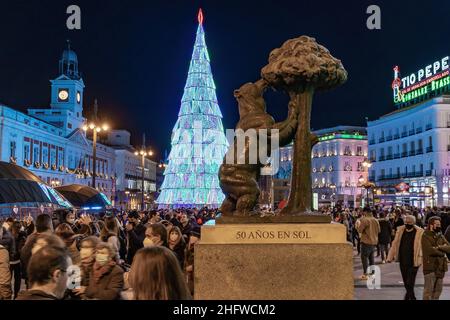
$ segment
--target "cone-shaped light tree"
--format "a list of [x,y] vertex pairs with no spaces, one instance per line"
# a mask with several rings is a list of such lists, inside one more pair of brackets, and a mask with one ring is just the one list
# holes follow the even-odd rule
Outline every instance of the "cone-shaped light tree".
[[334,88],[344,83],[347,79],[347,73],[340,60],[334,58],[326,48],[318,44],[315,39],[307,36],[303,36],[286,41],[280,48],[271,51],[268,65],[263,68],[261,72],[262,77],[273,87],[287,92],[290,96],[290,101],[298,110],[298,127],[294,141],[293,156],[290,194],[287,206],[282,210],[281,214],[292,215],[310,212],[312,208],[311,159],[311,149],[316,140],[310,129],[312,100],[315,92]]
[[224,196],[219,186],[218,171],[228,147],[222,123],[222,116],[216,96],[216,90],[210,66],[210,60],[205,40],[205,35],[203,26],[204,18],[201,8],[198,15],[199,25],[197,31],[195,44],[178,118],[172,133],[172,148],[168,158],[168,164],[164,173],[165,178],[161,188],[161,192],[157,200],[159,207],[217,207],[223,202]]

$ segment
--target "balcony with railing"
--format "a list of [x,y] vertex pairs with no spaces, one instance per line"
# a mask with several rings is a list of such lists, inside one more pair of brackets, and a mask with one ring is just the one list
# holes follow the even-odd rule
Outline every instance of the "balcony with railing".
[[386,141],[390,141],[394,139],[393,138],[392,135],[388,135],[387,137],[386,135]]
[[395,140],[400,138],[400,135],[399,134],[395,134],[393,137],[394,141]]
[[426,132],[427,131],[432,129],[432,124],[427,124],[425,128]]
[[433,152],[433,148],[434,147],[430,146],[426,148],[426,152],[428,153]]
[[395,159],[399,159],[400,157],[400,153],[395,153],[393,158]]
[[402,159],[404,157],[406,157],[408,156],[408,152],[402,152],[401,155]]
[[417,128],[416,129],[416,134],[422,133],[423,132],[423,128],[421,127]]
[[415,150],[410,150],[409,152],[409,156],[414,156],[415,154]]
[[409,136],[414,135],[415,134],[415,130],[414,129],[410,129],[412,130],[409,130]]
[[431,176],[432,174],[432,170],[426,170],[425,175],[426,176]]
[[381,143],[385,142],[385,137],[380,137],[379,139],[379,143]]
[[388,154],[387,156],[386,154],[386,160],[392,160],[393,159],[393,155],[392,154]]
[[401,137],[403,138],[408,136],[408,133],[405,131],[401,133]]
[[369,145],[372,145],[376,143],[375,140],[376,139],[373,139],[369,140],[368,144],[369,142]]
[[418,149],[416,151],[416,155],[424,154],[423,153],[423,148]]
[[383,156],[379,156],[378,161],[385,161],[385,159],[386,159],[384,155]]

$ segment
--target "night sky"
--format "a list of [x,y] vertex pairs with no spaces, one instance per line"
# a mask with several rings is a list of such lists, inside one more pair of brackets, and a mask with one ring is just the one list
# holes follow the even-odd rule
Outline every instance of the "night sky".
[[[449,28],[450,1],[281,1],[247,1],[221,0],[201,1],[111,0],[99,1],[1,0],[0,5],[0,101],[11,107],[24,111],[30,107],[48,107],[50,99],[50,80],[58,76],[58,62],[69,38],[78,56],[85,83],[85,117],[91,114],[94,97],[99,100],[99,114],[115,128],[125,128],[133,133],[133,144],[140,145],[142,133],[146,133],[148,142],[158,153],[154,158],[158,161],[165,149],[170,150],[170,133],[176,121],[193,47],[197,25],[197,13],[200,6],[204,9],[206,38],[225,128],[234,128],[239,113],[232,92],[244,83],[259,79],[260,70],[266,63],[271,50],[281,45],[285,40],[302,35],[311,35],[342,61],[349,74],[348,83],[332,91],[316,94],[313,103],[312,128],[317,129],[343,124],[350,125],[365,125],[365,118],[372,120],[393,110],[391,84],[393,76],[392,66],[399,64],[403,77],[450,53]],[[268,111],[281,121],[287,114],[287,100],[281,92],[268,95]],[[69,31],[66,27],[66,8],[72,4],[80,5],[82,12],[82,31]],[[381,7],[382,30],[368,30],[366,26],[366,7],[374,3]]]

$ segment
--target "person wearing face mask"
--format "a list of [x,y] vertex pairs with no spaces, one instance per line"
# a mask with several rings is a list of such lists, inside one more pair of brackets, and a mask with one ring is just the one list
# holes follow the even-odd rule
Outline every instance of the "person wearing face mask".
[[83,239],[80,243],[80,261],[78,265],[80,269],[81,273],[81,278],[80,287],[72,290],[73,294],[77,297],[83,299],[85,298],[85,293],[86,289],[89,284],[89,281],[95,261],[95,251],[97,246],[100,242],[98,238],[94,236],[90,236]]
[[180,264],[180,266],[183,270],[184,266],[185,254],[186,244],[184,239],[182,236],[181,230],[177,227],[174,226],[170,229],[169,234],[169,243],[168,241],[169,248],[176,256]]
[[450,253],[450,245],[442,233],[441,226],[441,217],[433,216],[428,221],[428,228],[424,233],[422,239],[423,261],[424,285],[423,300],[438,300],[442,292],[443,286],[443,279],[448,269],[447,262],[448,264],[446,253]]
[[40,249],[31,257],[28,269],[29,273],[28,273],[31,289],[20,293],[17,300],[59,300],[63,299],[67,287],[68,279],[68,269],[72,264],[70,257],[65,249],[51,246],[47,246]]
[[124,282],[123,269],[119,266],[117,264],[115,260],[116,253],[110,244],[102,242],[96,246],[95,261],[90,276],[88,285],[85,291],[85,295],[87,299],[106,300],[116,300],[120,298],[120,294],[124,287]]
[[146,229],[145,234],[145,238],[143,242],[144,246],[144,247],[157,246],[161,246],[168,247],[167,236],[167,230],[164,225],[160,223],[156,223],[156,224],[149,225]]
[[422,263],[422,248],[421,241],[424,230],[416,225],[416,218],[410,214],[405,217],[405,224],[398,227],[395,237],[388,255],[387,262],[398,261],[400,264],[400,269],[406,291],[404,299],[407,300],[416,300],[414,289],[417,272]]

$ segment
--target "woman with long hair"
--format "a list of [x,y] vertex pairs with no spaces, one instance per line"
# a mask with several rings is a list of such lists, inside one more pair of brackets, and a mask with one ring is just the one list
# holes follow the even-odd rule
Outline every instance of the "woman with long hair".
[[180,264],[180,266],[183,270],[184,266],[185,254],[186,244],[181,231],[178,227],[174,226],[169,230],[168,245],[169,249],[173,251],[175,254]]
[[104,225],[100,232],[100,236],[99,237],[101,241],[109,243],[112,246],[116,253],[116,262],[120,262],[120,256],[119,254],[120,250],[119,231],[119,227],[117,223],[117,220],[113,217],[106,217],[104,221]]
[[169,249],[161,246],[154,246],[141,249],[137,252],[134,258],[128,280],[133,291],[133,300],[188,300],[192,299],[184,279],[183,273],[176,257]]
[[78,264],[80,261],[80,254],[77,245],[77,241],[80,236],[75,234],[75,233],[70,225],[66,223],[60,223],[55,230],[55,235],[57,235],[65,244],[69,252],[69,254],[74,264]]

